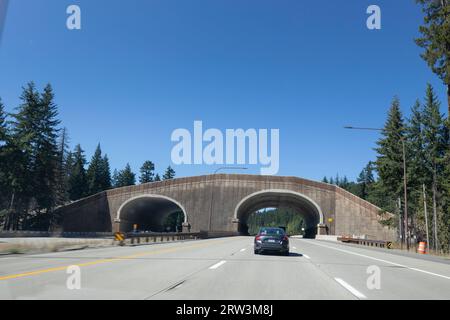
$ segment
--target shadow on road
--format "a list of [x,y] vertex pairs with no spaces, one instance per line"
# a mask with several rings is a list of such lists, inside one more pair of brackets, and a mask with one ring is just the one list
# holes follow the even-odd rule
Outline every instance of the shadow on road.
[[[262,252],[261,255],[265,255],[278,256],[284,256],[286,255],[276,252]],[[290,252],[288,256],[291,257],[303,257],[303,255],[298,253]]]

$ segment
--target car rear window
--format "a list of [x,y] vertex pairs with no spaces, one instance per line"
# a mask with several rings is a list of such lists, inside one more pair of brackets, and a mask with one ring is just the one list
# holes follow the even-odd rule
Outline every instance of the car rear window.
[[260,235],[284,235],[285,233],[283,229],[277,228],[263,228],[261,229],[260,230]]

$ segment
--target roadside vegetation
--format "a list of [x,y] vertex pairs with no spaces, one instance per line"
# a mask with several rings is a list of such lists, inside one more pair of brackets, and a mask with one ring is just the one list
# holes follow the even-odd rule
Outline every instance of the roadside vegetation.
[[[14,113],[7,114],[0,98],[0,230],[31,230],[48,231],[58,223],[58,218],[54,213],[54,208],[109,189],[161,180],[160,175],[155,172],[155,165],[150,161],[146,161],[141,167],[138,182],[128,163],[123,170],[116,170],[111,174],[108,155],[104,154],[99,143],[89,163],[82,148],[78,143],[73,150],[69,150],[69,139],[68,130],[61,126],[51,84],[47,85],[42,92],[38,91],[34,83],[30,82],[23,88],[20,98],[22,103],[17,106]],[[175,177],[175,171],[169,166],[161,179],[171,179]]]
[[302,235],[304,232],[305,224],[301,214],[300,214],[294,210],[287,208],[269,208],[261,210],[251,214],[250,215],[247,222],[248,228],[248,233],[251,235],[256,235],[261,227],[285,227],[287,234],[292,235]]

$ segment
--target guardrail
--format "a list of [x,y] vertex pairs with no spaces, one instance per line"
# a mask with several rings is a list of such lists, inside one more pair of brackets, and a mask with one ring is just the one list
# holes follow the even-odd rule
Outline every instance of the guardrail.
[[132,245],[156,243],[175,241],[192,240],[203,239],[207,238],[207,233],[202,232],[194,233],[123,233],[119,232],[115,234],[115,242],[121,245],[131,244]]
[[111,238],[114,234],[111,232],[59,232],[37,231],[0,231],[0,238]]
[[349,243],[374,247],[391,249],[392,247],[392,242],[380,240],[359,239],[356,238],[338,237],[337,240],[345,243]]

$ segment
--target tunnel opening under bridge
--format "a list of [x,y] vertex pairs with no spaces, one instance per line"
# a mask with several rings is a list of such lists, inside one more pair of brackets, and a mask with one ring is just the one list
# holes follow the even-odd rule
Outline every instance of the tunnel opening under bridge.
[[238,223],[238,232],[242,235],[249,235],[249,229],[248,222],[250,216],[266,208],[277,209],[288,209],[302,217],[304,224],[303,236],[306,238],[315,238],[318,232],[318,226],[323,224],[323,214],[318,204],[308,197],[299,193],[287,190],[265,190],[250,195],[243,199],[237,206],[235,210],[235,222]]
[[133,231],[135,227],[138,232],[181,232],[183,227],[188,221],[186,212],[182,205],[175,200],[165,196],[159,195],[144,195],[132,198],[124,202],[120,207],[118,211],[116,220],[120,225],[119,230],[122,232],[129,232]]

